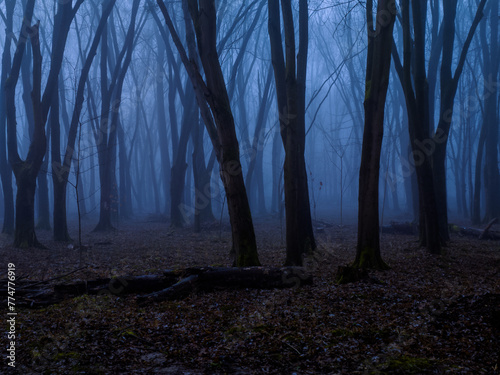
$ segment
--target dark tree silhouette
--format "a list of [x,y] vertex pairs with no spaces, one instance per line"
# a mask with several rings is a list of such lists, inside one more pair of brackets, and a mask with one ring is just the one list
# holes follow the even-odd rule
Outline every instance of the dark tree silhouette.
[[[500,179],[498,159],[499,120],[498,117],[498,87],[500,60],[499,25],[499,5],[498,1],[491,1],[488,8],[489,16],[490,40],[488,44],[486,32],[487,26],[486,22],[482,22],[480,30],[480,42],[483,58],[483,73],[485,82],[483,91],[484,103],[484,108],[483,123],[481,132],[484,133],[484,161],[485,159],[484,172],[486,210],[483,221],[488,222],[493,219],[500,216]],[[476,223],[480,221],[479,204],[479,196],[475,202],[475,211],[474,220]],[[478,151],[478,160],[482,161],[483,153]],[[481,167],[480,162],[475,171],[480,175]],[[480,190],[476,188],[478,195]]]
[[93,41],[82,68],[77,88],[75,104],[68,134],[68,138],[64,158],[61,162],[60,151],[60,128],[57,119],[52,125],[52,174],[54,190],[54,210],[53,214],[54,226],[54,240],[59,241],[70,241],[67,227],[66,206],[66,199],[67,185],[76,143],[77,134],[79,129],[80,117],[83,107],[85,86],[87,82],[91,66],[97,51],[108,18],[112,10],[116,0],[107,0],[104,5],[103,12],[95,33]]
[[[287,0],[281,0],[281,10],[283,19],[285,39],[285,57],[283,53],[283,42],[281,37],[280,22],[279,0],[270,0],[268,4],[269,30],[272,60],[275,78],[278,108],[280,112],[280,132],[285,151],[284,174],[284,182],[286,217],[286,244],[287,250],[286,265],[302,265],[305,256],[310,255],[317,248],[313,232],[311,217],[306,167],[304,154],[305,150],[305,97],[308,42],[308,16],[307,0],[299,0],[299,48],[296,52],[295,32],[291,2]],[[297,52],[297,61],[295,56]]]
[[368,0],[366,4],[368,43],[366,75],[365,100],[364,102],[365,116],[359,183],[358,234],[356,258],[353,265],[354,268],[367,268],[384,269],[388,268],[380,256],[379,215],[379,181],[380,159],[384,128],[384,113],[390,74],[391,56],[393,28],[397,11],[394,0],[379,0],[375,21],[373,15],[373,0]]
[[[14,246],[19,247],[39,246],[34,227],[34,197],[36,189],[36,180],[46,152],[46,143],[45,126],[52,99],[53,92],[58,89],[57,80],[61,67],[67,38],[72,21],[83,0],[78,0],[73,8],[71,1],[59,4],[54,25],[54,33],[58,33],[57,43],[52,48],[49,74],[43,96],[41,92],[41,73],[42,57],[40,52],[39,33],[39,24],[32,27],[27,26],[31,21],[33,15],[34,1],[29,0],[26,5],[24,18],[25,26],[22,28],[12,65],[12,70],[6,84],[6,89],[8,133],[8,149],[9,159],[16,178],[17,189],[15,231]],[[32,97],[34,116],[34,132],[26,159],[22,160],[18,151],[15,106],[15,89],[18,79],[27,38],[29,36],[33,52],[33,86]]]
[[99,221],[94,230],[99,231],[107,231],[113,229],[111,218],[112,210],[116,203],[116,199],[112,198],[117,196],[115,171],[116,167],[117,135],[119,116],[119,110],[121,103],[124,80],[131,62],[136,36],[136,22],[140,0],[133,0],[130,22],[122,48],[116,57],[115,64],[112,68],[112,77],[108,81],[108,26],[104,30],[101,42],[101,59],[100,63],[101,75],[101,108],[99,134],[99,140],[97,145],[99,162],[99,174],[101,185],[101,193]]
[[[438,38],[438,42],[442,45],[440,114],[438,126],[435,132],[431,121],[429,84],[428,75],[431,76],[438,63],[430,64],[434,59],[429,60],[429,73],[426,72],[426,55],[425,51],[427,2],[411,1],[412,19],[410,21],[410,0],[403,0],[402,5],[403,45],[403,65],[394,47],[393,54],[396,69],[404,90],[408,115],[410,137],[419,191],[419,218],[421,243],[432,253],[437,254],[441,253],[441,247],[448,238],[447,211],[446,176],[445,162],[447,141],[453,113],[453,105],[458,83],[472,38],[480,20],[486,0],[481,0],[466,40],[462,48],[455,72],[452,76],[456,10],[456,0],[445,1],[444,6],[443,29],[439,34],[447,35],[446,38]],[[430,52],[435,54],[435,47]],[[413,33],[410,31],[413,24]]]
[[[193,85],[200,110],[219,162],[221,178],[225,189],[232,231],[234,261],[234,265],[239,267],[259,265],[254,229],[240,162],[238,141],[236,135],[235,126],[228,95],[217,52],[216,39],[216,21],[217,17],[214,0],[183,0],[183,6],[189,10],[194,28],[193,32],[188,22],[186,32],[190,57],[189,59],[174,27],[167,9],[163,1],[157,0],[169,30]],[[204,81],[194,58],[195,54],[194,37],[188,37],[194,32],[196,39],[199,56],[205,73],[206,81]]]
[[[439,119],[437,128],[432,140],[435,145],[435,150],[432,154],[432,166],[434,175],[440,235],[441,239],[445,241],[449,241],[448,222],[448,211],[446,183],[446,153],[448,141],[453,114],[454,104],[460,78],[462,74],[465,62],[469,48],[476,30],[483,16],[483,10],[487,0],[481,0],[477,8],[476,14],[471,25],[466,39],[461,49],[454,72],[452,71],[456,58],[454,55],[455,47],[455,26],[457,14],[457,0],[443,0],[443,32],[446,36],[443,40],[442,57],[440,75],[440,100]],[[495,144],[498,145],[498,133],[497,131]],[[496,162],[495,163],[498,176],[498,166]],[[495,145],[495,155],[497,154]],[[495,179],[494,174],[491,175]],[[496,186],[498,189],[498,182]]]
[[6,111],[5,84],[11,68],[11,45],[13,38],[13,17],[15,8],[16,0],[6,0],[5,29],[6,34],[4,48],[2,55],[2,65],[0,89],[0,175],[2,183],[2,188],[4,203],[4,220],[2,229],[2,233],[12,234],[14,231],[14,204],[12,182],[12,169],[7,159],[6,118]]
[[[412,1],[412,20],[410,20],[410,0],[403,0],[401,4],[403,33],[403,64],[400,59],[395,48],[393,50],[394,63],[405,94],[411,148],[413,155],[418,186],[419,208],[419,218],[420,240],[422,245],[427,247],[431,253],[439,254],[441,250],[441,240],[439,232],[438,212],[435,191],[435,183],[432,168],[432,154],[420,150],[418,145],[425,145],[430,138],[429,89],[426,71],[425,34],[427,3]],[[410,31],[413,24],[413,33]]]

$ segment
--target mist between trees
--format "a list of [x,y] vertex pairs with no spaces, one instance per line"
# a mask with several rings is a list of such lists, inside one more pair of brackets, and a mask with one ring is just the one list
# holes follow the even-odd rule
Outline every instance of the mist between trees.
[[36,230],[52,230],[55,241],[71,241],[67,221],[79,219],[81,244],[81,220],[95,222],[95,231],[108,231],[133,218],[155,215],[175,227],[192,226],[199,232],[208,224],[230,221],[234,266],[255,266],[260,264],[252,220],[271,214],[283,221],[287,266],[303,265],[321,246],[314,237],[314,221],[327,220],[341,224],[358,220],[358,247],[353,267],[386,269],[380,250],[379,227],[393,217],[416,223],[420,241],[432,254],[440,254],[449,239],[448,226],[452,220],[486,223],[500,214],[499,135],[499,5],[497,0],[479,0],[472,5],[454,0],[431,1],[389,0],[370,1],[270,1],[185,0],[174,2],[143,0],[7,1],[0,1],[2,61],[0,103],[0,202],[4,233],[12,234],[15,247],[43,246],[37,239]]

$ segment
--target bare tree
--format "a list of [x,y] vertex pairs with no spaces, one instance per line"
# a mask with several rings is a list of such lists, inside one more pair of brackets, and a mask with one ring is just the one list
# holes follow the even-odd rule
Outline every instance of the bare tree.
[[116,202],[112,198],[117,194],[115,170],[116,165],[117,135],[119,116],[119,110],[122,99],[122,92],[124,80],[131,62],[136,36],[136,22],[140,0],[133,0],[130,22],[122,48],[115,58],[115,63],[112,67],[112,76],[108,81],[108,47],[108,28],[104,31],[101,42],[101,59],[100,63],[101,77],[101,106],[98,149],[99,167],[99,172],[101,187],[100,216],[95,231],[107,231],[113,228],[111,221],[112,208]]
[[279,0],[269,0],[268,5],[268,11],[269,21],[268,26],[271,45],[271,52],[275,78],[278,108],[280,112],[280,132],[285,151],[284,174],[284,181],[286,216],[286,242],[287,250],[286,265],[302,265],[305,256],[310,255],[316,248],[312,225],[305,158],[305,104],[306,76],[308,45],[308,16],[307,0],[299,0],[299,48],[296,52],[295,31],[292,9],[291,0],[281,0],[281,11],[283,19],[285,39],[285,56],[283,52],[283,44],[280,27],[280,19]]
[[[188,8],[192,21],[192,27],[190,22],[186,22],[186,33],[188,42],[189,58],[184,48],[175,29],[168,11],[163,1],[157,0],[171,35],[194,87],[197,101],[221,169],[221,177],[226,193],[232,230],[234,265],[239,266],[250,266],[259,265],[254,229],[240,162],[238,141],[236,135],[234,120],[227,91],[218,56],[216,40],[217,31],[216,24],[217,17],[214,0],[183,0],[185,12]],[[194,38],[196,35],[197,49],[205,73],[206,81],[202,77],[196,61]]]
[[[483,72],[485,81],[483,94],[484,100],[484,105],[483,128],[485,128],[484,177],[485,187],[486,209],[484,221],[487,222],[500,215],[500,179],[498,159],[499,134],[498,103],[498,84],[492,82],[498,82],[499,76],[500,57],[499,28],[499,5],[498,1],[491,1],[488,8],[489,16],[490,40],[488,44],[486,33],[486,22],[482,23],[480,33],[480,38],[483,56]],[[480,217],[479,213],[476,213],[476,221]],[[481,160],[482,154],[478,154],[478,159]]]
[[359,184],[358,233],[357,252],[353,267],[383,269],[387,268],[380,255],[379,219],[379,182],[380,160],[384,127],[384,113],[390,74],[392,39],[393,29],[397,11],[394,0],[379,0],[375,21],[373,15],[373,0],[368,0],[366,5],[368,42],[366,76],[365,99],[364,103],[365,115]]
[[[41,71],[42,59],[38,34],[39,24],[31,27],[25,25],[21,31],[12,64],[12,71],[6,83],[6,87],[8,135],[8,149],[9,159],[16,178],[17,187],[15,233],[14,246],[21,247],[39,246],[34,227],[34,197],[36,189],[36,180],[46,152],[46,143],[45,126],[52,99],[53,92],[58,89],[57,80],[61,67],[67,38],[72,21],[83,0],[77,0],[73,8],[71,1],[58,4],[54,33],[58,33],[57,43],[52,46],[50,69],[45,89],[42,97],[41,90]],[[26,159],[22,160],[18,152],[16,116],[15,111],[15,91],[27,39],[26,30],[28,31],[33,51],[33,87],[32,96],[35,124],[33,136]],[[33,15],[34,0],[28,0],[25,11],[24,22],[30,24]]]
[[[94,36],[93,41],[83,65],[78,84],[74,108],[68,134],[68,138],[63,160],[61,162],[60,151],[60,127],[57,119],[54,118],[54,122],[52,125],[52,174],[54,190],[54,211],[53,215],[54,225],[54,239],[57,241],[70,241],[67,227],[66,206],[66,199],[67,185],[71,166],[71,162],[73,158],[80,121],[80,117],[83,107],[85,86],[87,82],[91,66],[93,61],[109,16],[112,10],[116,0],[108,0],[104,3],[103,12]],[[54,97],[59,96],[54,93]]]
[[[448,224],[448,210],[446,185],[446,152],[453,114],[455,98],[469,48],[476,30],[483,16],[483,10],[487,0],[481,0],[477,8],[476,14],[469,29],[467,37],[460,51],[457,64],[453,73],[452,68],[455,58],[454,54],[455,48],[454,44],[455,40],[455,26],[457,14],[457,0],[443,0],[443,33],[447,37],[443,39],[442,58],[440,74],[440,104],[438,125],[432,141],[435,145],[435,150],[432,155],[432,166],[434,174],[439,223],[440,236],[442,240],[449,241]],[[498,189],[498,166],[495,160],[497,172],[496,177],[492,176],[496,180],[495,185]],[[496,132],[495,144],[495,155],[497,154],[496,147],[498,143],[498,132]],[[498,63],[496,69],[498,73]],[[494,195],[497,195],[496,189]]]

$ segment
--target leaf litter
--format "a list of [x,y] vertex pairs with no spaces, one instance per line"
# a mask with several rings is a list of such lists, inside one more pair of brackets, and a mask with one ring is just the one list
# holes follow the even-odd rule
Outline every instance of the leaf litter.
[[[382,257],[391,267],[390,271],[369,273],[378,283],[363,282],[341,285],[335,283],[336,268],[354,260],[356,232],[354,226],[331,226],[317,234],[319,253],[306,265],[314,274],[314,286],[279,290],[224,290],[192,295],[183,300],[137,305],[134,295],[119,297],[109,294],[77,297],[43,309],[18,309],[16,371],[23,374],[69,374],[73,373],[110,374],[394,374],[498,374],[500,366],[500,245],[498,241],[482,241],[453,236],[444,256],[432,256],[419,246],[413,236],[382,234]],[[83,251],[50,241],[50,232],[40,232],[39,236],[48,249],[13,249],[7,237],[1,236],[0,258],[16,264],[17,276],[33,282],[48,280],[81,268],[57,282],[160,273],[164,270],[198,266],[229,266],[230,232],[226,225],[220,235],[219,225],[212,225],[199,234],[189,228],[173,229],[165,223],[123,223],[115,232],[104,234],[92,233],[83,235],[88,249]],[[281,266],[285,258],[285,247],[280,238],[281,229],[278,220],[265,219],[255,222],[261,264],[268,266]],[[6,270],[0,270],[0,278],[5,278]],[[7,344],[3,334],[1,345]]]

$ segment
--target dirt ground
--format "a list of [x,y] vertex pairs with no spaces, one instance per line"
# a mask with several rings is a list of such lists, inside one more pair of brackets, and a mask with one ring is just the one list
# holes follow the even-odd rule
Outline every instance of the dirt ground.
[[[41,374],[269,374],[499,374],[500,368],[500,243],[453,236],[444,256],[431,256],[419,247],[414,236],[382,234],[382,256],[392,269],[384,272],[372,272],[371,276],[378,281],[341,285],[335,283],[336,268],[354,260],[356,232],[355,225],[334,226],[320,229],[316,235],[320,251],[307,267],[314,275],[314,286],[281,290],[225,290],[193,295],[181,301],[154,303],[139,307],[134,296],[118,297],[111,295],[77,297],[43,309],[19,308],[16,323],[16,371],[9,370],[3,355],[0,373]],[[92,222],[84,222],[83,242],[89,249],[81,252],[71,245],[51,242],[51,232],[38,232],[39,239],[48,249],[15,249],[10,246],[12,239],[4,235],[0,236],[0,279],[6,279],[8,263],[15,263],[17,280],[47,280],[83,268],[61,279],[57,283],[127,275],[161,274],[163,270],[197,266],[230,266],[229,253],[231,244],[229,226],[215,223],[197,234],[190,228],[172,229],[168,223],[151,221],[152,217],[145,217],[132,222],[122,223],[116,231],[109,233],[90,233]],[[264,266],[281,266],[285,260],[284,229],[276,218],[259,218],[255,223],[260,261]],[[1,347],[7,346],[6,335],[2,335]],[[74,222],[70,234],[78,238]],[[2,321],[6,320],[6,302],[0,309],[5,312]]]

